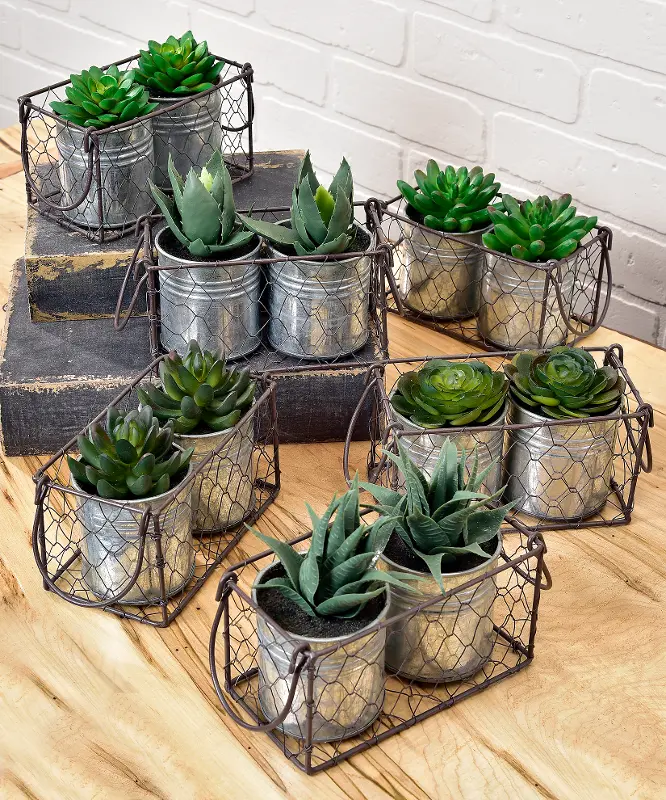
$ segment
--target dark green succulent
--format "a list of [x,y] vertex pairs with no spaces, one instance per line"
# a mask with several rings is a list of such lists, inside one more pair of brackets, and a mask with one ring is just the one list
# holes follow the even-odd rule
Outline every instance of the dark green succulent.
[[399,378],[395,392],[391,395],[391,403],[394,409],[415,424],[427,428],[436,428],[486,423],[494,418],[504,404],[509,385],[506,376],[499,372],[494,372],[483,362],[452,362],[434,358],[416,371],[407,372]]
[[343,253],[348,250],[354,239],[353,182],[350,166],[344,158],[328,189],[319,184],[313,169],[309,152],[301,163],[297,182],[293,188],[290,226],[272,223],[246,216],[239,215],[245,227],[275,244],[293,247],[300,256]]
[[71,474],[85,491],[109,499],[141,498],[159,495],[169,490],[173,478],[177,482],[189,463],[193,450],[180,451],[173,447],[173,422],[161,428],[158,419],[154,417],[150,407],[123,413],[112,407],[108,409],[106,429],[99,423],[92,424],[87,436],[80,435],[77,440],[80,458],[67,457]]
[[397,183],[398,189],[414,211],[423,216],[423,224],[429,228],[454,233],[459,232],[463,233],[487,227],[490,222],[488,207],[499,191],[500,183],[495,181],[495,176],[492,172],[485,176],[481,167],[477,165],[470,170],[464,166],[457,169],[450,165],[442,171],[436,161],[432,159],[427,162],[426,172],[417,169],[414,174],[417,185],[416,189],[400,179]]
[[502,200],[503,209],[490,209],[490,216],[494,226],[492,231],[483,235],[483,244],[490,249],[511,255],[518,259],[532,262],[564,259],[575,251],[583,237],[588,234],[597,223],[597,217],[576,216],[576,208],[571,205],[572,195],[566,194],[554,200],[546,196],[540,196],[533,202],[529,200],[519,203],[512,196],[504,194]]
[[510,363],[505,365],[505,370],[510,379],[511,395],[520,405],[530,410],[535,410],[552,419],[582,418],[609,413],[619,407],[626,383],[615,368],[608,366],[598,367],[592,355],[583,349],[561,346],[553,348],[547,353],[528,351],[517,354]]
[[411,460],[403,445],[398,441],[399,455],[386,451],[386,456],[396,463],[405,478],[406,493],[402,494],[371,483],[360,483],[378,502],[370,507],[381,514],[382,532],[388,529],[397,533],[408,548],[423,560],[444,592],[442,572],[456,572],[456,562],[472,554],[488,560],[490,553],[481,546],[496,539],[502,522],[515,501],[499,507],[489,506],[504,493],[504,487],[491,496],[478,491],[489,473],[496,467],[496,461],[478,473],[478,453],[475,448],[469,479],[465,480],[466,452],[462,450],[459,459],[456,445],[447,438],[442,447],[430,480]]
[[194,168],[190,169],[186,180],[177,172],[170,153],[168,159],[168,173],[173,192],[173,199],[169,197],[150,181],[150,190],[174,236],[192,255],[203,258],[215,254],[222,254],[239,248],[249,243],[255,234],[238,226],[231,178],[220,151],[215,151],[198,175]]
[[197,43],[191,31],[187,31],[180,39],[170,35],[162,45],[152,39],[148,43],[148,50],[141,50],[137,70],[137,80],[145,86],[163,95],[183,96],[204,91],[214,87],[224,66],[224,61],[219,61],[209,53],[206,41]]
[[256,383],[251,378],[248,370],[227,369],[225,359],[219,359],[210,351],[202,350],[194,339],[190,344],[184,360],[174,351],[160,362],[159,369],[162,389],[149,384],[137,390],[142,404],[151,408],[158,419],[171,421],[175,434],[187,434],[195,432],[224,431],[234,426],[254,401]]
[[150,113],[157,108],[158,103],[150,103],[148,92],[136,80],[136,73],[133,69],[122,73],[116,65],[112,65],[105,71],[93,66],[79,74],[70,74],[70,84],[64,89],[69,102],[54,101],[50,104],[53,111],[62,118],[79,126],[101,129],[127,122]]

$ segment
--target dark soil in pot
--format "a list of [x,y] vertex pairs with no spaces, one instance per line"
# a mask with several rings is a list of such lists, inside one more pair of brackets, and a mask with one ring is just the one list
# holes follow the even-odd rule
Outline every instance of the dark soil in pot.
[[166,228],[160,237],[160,246],[170,255],[177,258],[190,261],[203,263],[220,262],[228,261],[243,258],[253,252],[259,246],[259,239],[256,235],[244,246],[226,252],[211,254],[210,256],[202,257],[193,255],[175,236],[170,229]]
[[[408,547],[400,536],[394,531],[384,551],[384,555],[396,564],[405,568],[429,574],[429,569],[426,563]],[[443,574],[454,573],[466,571],[482,565],[486,560],[474,554],[467,554],[449,563],[443,562],[442,567]],[[488,559],[492,556],[497,547],[497,536],[480,546],[488,553]]]

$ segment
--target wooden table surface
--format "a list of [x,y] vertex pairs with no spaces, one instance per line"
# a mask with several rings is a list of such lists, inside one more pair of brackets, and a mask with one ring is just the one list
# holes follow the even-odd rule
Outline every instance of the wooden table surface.
[[[631,526],[545,534],[554,589],[542,595],[535,661],[528,669],[318,776],[308,777],[289,764],[264,735],[243,732],[226,717],[215,698],[208,673],[207,650],[217,579],[213,576],[179,618],[165,631],[135,624],[98,611],[77,608],[44,591],[30,549],[35,458],[13,458],[0,463],[0,798],[221,798],[239,800],[283,798],[391,798],[409,800],[432,798],[602,798],[666,798],[666,423],[666,352],[604,329],[589,340],[596,344],[623,343],[628,367],[645,399],[655,407],[654,472],[641,477]],[[263,530],[297,534],[306,529],[305,500],[320,511],[335,491],[343,489],[342,444],[281,447],[282,492],[261,523]],[[6,302],[10,265],[23,251],[25,201],[16,128],[0,131],[0,303]],[[391,354],[395,356],[459,352],[462,346],[443,336],[390,317]],[[235,561],[255,548],[247,536],[232,555]],[[358,443],[352,455],[359,466],[366,453]]]

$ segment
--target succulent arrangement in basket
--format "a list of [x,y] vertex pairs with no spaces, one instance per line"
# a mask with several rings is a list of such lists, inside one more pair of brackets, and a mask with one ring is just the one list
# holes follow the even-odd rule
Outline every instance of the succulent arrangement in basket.
[[311,255],[336,254],[346,252],[354,240],[353,181],[351,170],[344,157],[328,189],[320,184],[313,169],[309,151],[301,163],[297,180],[292,193],[290,226],[268,222],[247,216],[239,215],[245,227],[277,245],[293,247],[297,254],[302,256]]
[[564,346],[558,346],[545,353],[528,351],[517,354],[509,364],[505,365],[505,372],[509,376],[511,395],[519,405],[554,419],[583,418],[605,414],[614,411],[621,403],[626,383],[616,369],[608,365],[598,367],[592,355],[584,349]]
[[249,370],[227,369],[225,360],[217,357],[213,352],[201,349],[195,340],[190,342],[184,359],[173,351],[159,363],[161,389],[149,384],[137,391],[142,404],[151,408],[157,419],[169,421],[175,434],[179,435],[210,431],[219,432],[233,427],[254,401],[256,383],[251,378]]
[[408,372],[400,377],[390,399],[393,408],[416,425],[426,428],[440,428],[448,426],[479,425],[489,422],[496,416],[504,404],[509,387],[509,382],[504,374],[492,370],[484,362],[452,362],[441,359],[433,359],[418,370]]
[[150,102],[148,92],[137,80],[138,76],[135,70],[122,71],[114,64],[104,71],[98,67],[93,66],[79,74],[70,74],[70,84],[65,87],[67,101],[52,101],[50,105],[53,111],[63,119],[79,126],[101,129],[120,124],[148,114],[155,110],[158,104]]
[[528,200],[520,203],[506,193],[502,199],[502,209],[490,209],[489,214],[494,226],[492,231],[483,235],[483,243],[487,248],[503,253],[511,254],[515,258],[531,262],[564,259],[577,249],[580,241],[597,225],[597,217],[576,216],[576,208],[571,205],[572,198],[569,193],[553,200],[543,194],[534,201]]
[[173,479],[177,480],[187,467],[193,452],[190,448],[184,451],[175,449],[173,445],[174,425],[170,422],[161,427],[151,408],[147,407],[123,413],[111,406],[107,413],[106,429],[98,422],[91,426],[87,436],[81,435],[77,438],[80,460],[68,455],[67,460],[71,474],[84,490],[107,499],[141,498],[159,495],[169,490]]
[[208,90],[214,87],[225,64],[209,53],[207,41],[197,43],[193,36],[192,31],[188,31],[179,38],[170,35],[164,43],[159,43],[153,40],[148,41],[148,50],[141,50],[136,73],[137,79],[143,85],[162,95],[184,96]]
[[413,210],[423,217],[423,224],[430,228],[452,233],[465,233],[487,227],[490,223],[489,205],[499,192],[500,183],[495,181],[495,175],[491,173],[484,175],[482,168],[478,165],[470,169],[464,166],[457,169],[449,164],[443,171],[434,159],[430,159],[427,164],[426,171],[416,170],[414,176],[418,187],[411,186],[406,182],[401,180],[397,182],[398,189]]
[[168,173],[173,193],[173,200],[151,182],[150,189],[153,196],[174,236],[193,256],[203,258],[232,251],[242,247],[250,242],[255,234],[238,225],[231,178],[220,151],[216,150],[199,173],[191,167],[186,180],[177,172],[170,154],[168,162]]

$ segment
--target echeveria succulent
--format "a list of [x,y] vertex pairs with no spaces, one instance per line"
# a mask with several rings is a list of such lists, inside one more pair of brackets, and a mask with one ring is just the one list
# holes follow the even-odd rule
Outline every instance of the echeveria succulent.
[[178,38],[171,36],[162,44],[151,39],[148,43],[148,50],[141,50],[137,70],[137,80],[154,91],[164,95],[182,96],[213,89],[224,66],[224,61],[219,61],[209,53],[206,41],[197,43],[191,31]]

